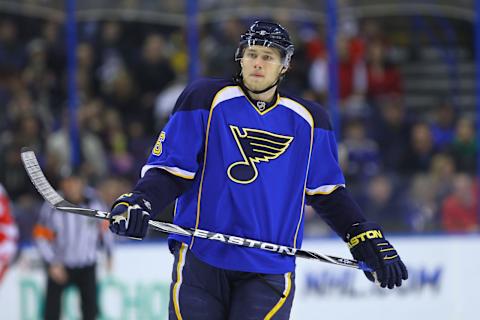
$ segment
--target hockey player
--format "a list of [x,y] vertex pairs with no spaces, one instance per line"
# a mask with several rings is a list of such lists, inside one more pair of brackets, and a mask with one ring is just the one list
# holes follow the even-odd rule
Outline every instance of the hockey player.
[[0,183],[0,283],[15,255],[17,248],[18,234],[18,230],[12,217],[9,199],[3,186]]
[[[242,70],[232,81],[203,79],[191,83],[179,97],[172,116],[159,137],[132,193],[120,196],[113,204],[111,230],[120,235],[145,237],[148,221],[176,198],[174,223],[184,227],[197,228],[299,248],[302,242],[305,203],[310,204],[348,245],[354,257],[365,262],[374,270],[381,287],[395,288],[407,279],[407,270],[396,251],[384,237],[379,225],[365,219],[360,209],[346,191],[344,178],[337,160],[337,148],[330,122],[322,107],[312,102],[286,95],[278,90],[279,83],[288,70],[294,47],[286,30],[276,23],[257,21],[242,36],[235,56]],[[174,255],[169,312],[172,319],[289,319],[294,294],[295,258],[251,248],[238,247],[204,239],[170,235],[169,246]],[[367,272],[367,279],[374,281],[374,274]]]

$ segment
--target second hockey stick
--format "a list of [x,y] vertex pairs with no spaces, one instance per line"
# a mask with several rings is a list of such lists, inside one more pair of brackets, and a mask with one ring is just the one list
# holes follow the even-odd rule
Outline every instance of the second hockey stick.
[[[251,239],[198,229],[181,227],[171,223],[149,220],[149,227],[164,233],[181,235],[207,239],[214,241],[218,241],[226,244],[259,249],[276,253],[310,259],[341,266],[359,269],[366,271],[373,271],[363,262],[350,259],[337,257],[300,249],[290,247]],[[23,148],[21,154],[22,161],[26,171],[31,181],[42,197],[53,207],[59,211],[87,216],[98,219],[111,220],[108,212],[92,209],[80,207],[65,200],[49,183],[41,169],[35,154],[30,148]]]

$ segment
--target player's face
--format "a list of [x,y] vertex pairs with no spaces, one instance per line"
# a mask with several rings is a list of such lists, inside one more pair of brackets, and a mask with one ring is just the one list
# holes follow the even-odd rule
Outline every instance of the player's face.
[[243,81],[248,88],[252,90],[262,90],[274,83],[280,75],[284,68],[281,59],[280,53],[277,49],[261,46],[250,46],[245,49],[241,62]]

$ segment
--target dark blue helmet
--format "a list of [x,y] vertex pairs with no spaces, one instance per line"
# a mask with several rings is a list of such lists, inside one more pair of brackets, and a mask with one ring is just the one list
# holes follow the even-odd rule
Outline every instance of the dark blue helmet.
[[294,52],[294,47],[287,30],[277,23],[261,21],[255,21],[244,34],[241,35],[240,42],[235,55],[235,59],[238,60],[242,58],[244,50],[247,46],[251,46],[256,45],[276,48],[280,50],[283,60],[283,65],[287,68]]

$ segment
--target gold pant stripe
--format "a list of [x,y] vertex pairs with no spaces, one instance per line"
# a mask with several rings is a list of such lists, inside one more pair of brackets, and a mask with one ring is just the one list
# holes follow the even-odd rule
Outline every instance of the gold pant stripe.
[[176,268],[177,278],[177,280],[173,288],[172,296],[175,312],[177,319],[182,320],[182,316],[180,312],[179,301],[179,293],[180,287],[182,283],[182,271],[184,266],[186,253],[187,251],[187,245],[183,243],[182,242],[181,247],[179,253],[178,260]]
[[290,272],[285,274],[285,289],[283,292],[284,297],[281,298],[273,308],[266,316],[263,320],[270,320],[278,311],[283,305],[288,297],[290,293],[292,285],[291,277],[291,273]]

